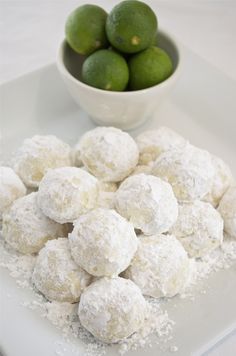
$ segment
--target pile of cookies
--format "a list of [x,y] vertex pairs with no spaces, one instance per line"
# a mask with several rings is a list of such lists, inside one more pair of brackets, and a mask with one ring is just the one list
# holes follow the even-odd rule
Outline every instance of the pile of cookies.
[[236,187],[229,167],[219,158],[191,144],[177,133],[165,127],[144,132],[134,139],[127,133],[113,127],[97,127],[83,135],[74,148],[52,135],[44,136],[37,135],[25,140],[12,159],[12,167],[0,167],[0,219],[2,223],[2,235],[6,243],[21,254],[38,254],[32,276],[32,281],[36,289],[50,301],[75,303],[79,302],[78,313],[82,325],[96,337],[104,342],[113,343],[128,337],[141,327],[149,312],[148,304],[144,296],[161,297],[172,297],[184,291],[194,278],[195,259],[204,257],[223,243],[224,232],[236,239]]

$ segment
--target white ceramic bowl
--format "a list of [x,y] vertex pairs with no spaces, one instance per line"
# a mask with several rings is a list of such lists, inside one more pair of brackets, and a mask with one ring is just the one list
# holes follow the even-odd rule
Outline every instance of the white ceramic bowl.
[[179,46],[167,32],[159,31],[158,38],[158,45],[168,53],[172,59],[174,70],[173,74],[167,79],[158,85],[142,90],[122,92],[107,91],[88,86],[81,81],[81,69],[85,57],[78,54],[73,51],[64,40],[60,46],[57,58],[57,67],[71,95],[81,108],[89,114],[93,121],[100,125],[109,126],[114,126],[123,129],[131,129],[138,126],[144,122],[154,114],[169,92],[173,87],[180,72],[180,51]]

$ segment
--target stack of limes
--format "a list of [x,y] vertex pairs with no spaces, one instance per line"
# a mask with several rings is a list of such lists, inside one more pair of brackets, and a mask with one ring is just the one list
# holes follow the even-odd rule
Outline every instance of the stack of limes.
[[172,73],[173,69],[171,60],[167,53],[162,49],[156,46],[158,23],[156,15],[150,7],[143,2],[136,0],[125,0],[115,6],[108,15],[104,9],[96,5],[83,5],[74,10],[69,16],[66,23],[66,39],[71,48],[76,52],[87,57],[83,63],[82,72],[82,78],[83,82],[91,86],[105,90],[118,91],[144,89],[155,85],[167,79]]

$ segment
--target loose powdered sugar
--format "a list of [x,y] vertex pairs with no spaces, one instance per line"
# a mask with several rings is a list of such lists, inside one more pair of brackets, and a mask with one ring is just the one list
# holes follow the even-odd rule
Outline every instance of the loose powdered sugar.
[[[138,146],[128,134],[114,128],[98,128],[85,134],[73,152],[65,143],[50,136],[36,136],[28,140],[18,152],[15,162],[17,170],[21,167],[21,174],[28,186],[37,186],[42,177],[55,163],[59,166],[75,164],[79,165],[84,164],[85,168],[101,179],[102,183],[90,174],[82,169],[68,167],[56,169],[51,184],[45,183],[44,192],[37,201],[46,215],[55,214],[52,218],[61,223],[73,221],[91,209],[99,207],[115,207],[119,209],[117,198],[122,187],[130,179],[140,185],[140,176],[144,177],[141,189],[134,189],[132,184],[125,190],[122,200],[124,216],[130,218],[126,211],[128,204],[136,199],[136,204],[128,207],[129,213],[138,221],[138,225],[133,224],[149,235],[158,232],[167,232],[176,221],[178,208],[172,189],[180,201],[200,199],[209,200],[215,207],[231,182],[231,175],[223,161],[213,157],[207,152],[190,145],[185,139],[165,127],[139,136],[140,164],[149,164],[145,166],[136,166],[138,159]],[[139,289],[133,282],[113,275],[114,279],[100,278],[93,278],[93,283],[81,297],[80,308],[80,316],[83,324],[99,338],[106,341],[116,341],[125,337],[114,346],[122,354],[127,351],[159,344],[160,348],[171,340],[174,322],[169,319],[168,313],[164,310],[167,299],[144,298]],[[55,355],[63,356],[68,345],[72,355],[79,355],[80,351],[73,338],[80,339],[85,343],[85,356],[104,356],[109,347],[96,339],[82,326],[78,316],[78,303],[73,304],[55,301],[50,302],[37,292],[32,282],[32,274],[37,263],[34,255],[21,255],[14,251],[0,238],[0,266],[8,269],[12,277],[16,278],[18,285],[31,290],[33,301],[23,300],[22,305],[38,312],[61,330],[64,338],[55,342]],[[220,247],[215,246],[214,251],[206,250],[202,257],[195,260],[195,277],[185,276],[189,288],[175,288],[182,280],[185,268],[177,279],[171,279],[170,288],[164,277],[169,276],[169,270],[178,266],[173,259],[173,255],[178,260],[190,261],[180,244],[171,252],[171,248],[167,247],[168,253],[160,253],[162,269],[158,272],[164,279],[164,286],[157,286],[164,291],[163,295],[172,295],[179,292],[181,298],[194,298],[197,292],[206,293],[195,288],[201,286],[200,280],[205,280],[213,271],[229,268],[236,260],[236,240],[226,236]],[[62,282],[71,278],[74,280],[64,285],[68,292],[71,286],[74,292],[78,286],[74,278],[74,271],[79,268],[71,257],[67,239],[59,239],[47,242],[55,256],[53,263],[43,264],[43,271],[52,269],[56,259],[56,277]],[[232,238],[235,230],[235,203],[227,197],[234,191],[230,190],[230,194],[225,194],[226,199],[224,208],[221,212],[226,222],[230,222]],[[111,252],[119,252],[120,246],[116,246],[110,237],[111,248],[108,254],[108,260],[113,259],[122,262],[122,258],[111,256]],[[58,252],[54,245],[63,240],[67,247],[65,253]],[[158,209],[155,192],[159,192],[157,199],[165,216],[155,214]],[[119,182],[132,173],[136,175],[125,180],[117,191],[115,182]],[[162,347],[173,352],[178,351],[178,346],[173,345]],[[168,181],[173,186],[151,175],[154,163],[154,174]],[[149,262],[149,251],[145,254],[144,248],[144,266]],[[148,181],[154,179],[159,182],[160,190]],[[208,234],[209,229],[198,226],[201,234]],[[51,198],[56,205],[48,210],[48,203]],[[86,223],[86,229],[93,225],[94,220]],[[94,256],[100,251],[99,235],[98,240],[98,246]],[[162,235],[165,243],[169,235]],[[109,224],[109,219],[105,219],[103,225]],[[52,142],[52,151],[47,151]],[[63,170],[62,179],[57,180]],[[74,301],[78,302],[79,292]],[[165,263],[166,256],[171,258]],[[143,239],[152,239],[151,235]],[[123,247],[121,257],[125,255]],[[16,301],[20,298],[16,292]],[[97,231],[96,223],[93,231]],[[42,194],[43,181],[40,189]],[[210,236],[215,234],[210,231]],[[170,189],[172,194],[167,193]]]
[[145,297],[148,304],[148,312],[146,318],[142,327],[135,333],[128,338],[120,342],[119,352],[121,355],[126,353],[128,351],[134,351],[140,348],[152,347],[153,344],[160,345],[166,343],[167,339],[171,339],[171,333],[173,329],[175,322],[170,319],[168,315],[167,311],[163,311],[163,309],[159,300],[153,298]]
[[225,269],[230,268],[232,264],[236,261],[236,241],[230,238],[229,236],[225,235],[223,244],[222,244],[220,248],[215,250],[210,254],[204,257],[198,264],[198,272],[197,276],[202,278],[208,276],[212,271],[216,272],[221,269]]
[[[76,346],[71,346],[74,337],[82,340],[85,344],[85,356],[102,356],[106,354],[107,346],[97,340],[87,331],[82,327],[77,315],[78,304],[63,303],[55,302],[48,302],[42,295],[35,293],[33,302],[25,301],[21,303],[26,307],[39,312],[43,318],[46,318],[62,331],[63,337],[63,341],[55,343],[55,351],[57,356],[64,356],[65,343],[71,347],[72,355],[78,356]],[[150,347],[155,344],[161,347],[170,341],[175,322],[170,320],[167,313],[158,299],[146,298],[150,310],[143,326],[140,330],[118,344],[118,349],[119,353],[123,354],[130,350],[134,350],[145,347]],[[12,277],[16,278],[17,283],[20,287],[33,289],[31,281],[31,277],[35,262],[36,256],[21,255],[10,249],[0,237],[0,266],[8,269]],[[196,261],[196,278],[194,283],[207,278],[213,272],[231,267],[236,260],[236,241],[225,236],[222,246],[203,258]],[[188,297],[192,298],[191,286],[188,291],[181,296],[184,298]],[[172,348],[178,346],[169,346]]]
[[32,288],[31,279],[32,272],[35,264],[36,257],[33,255],[23,255],[19,253],[14,250],[8,245],[5,243],[0,230],[0,267],[3,267],[9,270],[11,277],[15,278],[18,285],[22,287]]
[[[48,302],[38,295],[37,296],[35,301],[29,303],[25,301],[21,304],[32,310],[37,310],[43,318],[47,318],[52,324],[62,332],[63,338],[63,342],[56,342],[56,350],[59,356],[64,356],[65,343],[72,349],[72,355],[79,356],[80,354],[76,348],[76,346],[71,346],[73,338],[80,339],[85,345],[85,356],[105,356],[109,350],[106,344],[94,338],[81,324],[77,314],[78,304],[63,303],[55,302]],[[148,308],[146,318],[142,327],[128,338],[117,343],[116,346],[118,353],[122,355],[129,351],[134,351],[143,348],[152,347],[153,344],[163,346],[171,337],[171,335],[175,322],[169,318],[167,311],[163,311],[162,305],[158,300],[151,298],[145,298],[148,304]]]
[[[55,343],[55,354],[59,356],[64,356],[65,347],[70,347],[72,355],[79,356],[78,351],[73,343],[75,338],[81,340],[85,345],[85,356],[105,356],[108,346],[94,338],[81,324],[78,317],[78,303],[73,304],[65,302],[49,302],[40,294],[36,293],[31,282],[31,276],[35,264],[36,256],[21,255],[12,250],[5,244],[0,235],[0,267],[4,267],[10,271],[10,275],[16,279],[18,285],[23,288],[31,289],[34,296],[33,301],[22,301],[21,304],[30,309],[39,313],[43,318],[47,318],[52,324],[62,332],[63,339]],[[155,343],[159,343],[164,342],[171,332],[174,322],[169,319],[167,312],[162,310],[159,301],[151,298],[146,298],[148,305],[148,309],[145,321],[143,327],[128,338],[118,343],[117,348],[119,353],[123,354],[130,350],[135,350],[139,348],[148,347],[152,346],[151,336],[156,335],[155,339]]]

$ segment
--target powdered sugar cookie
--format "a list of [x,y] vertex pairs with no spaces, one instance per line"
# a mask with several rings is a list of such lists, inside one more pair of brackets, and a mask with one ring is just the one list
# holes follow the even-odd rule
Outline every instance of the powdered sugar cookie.
[[213,166],[210,154],[206,151],[193,146],[187,143],[186,145],[174,148],[161,154],[154,163],[152,174],[153,174],[167,181],[171,184],[176,197],[180,201],[191,201],[202,198],[211,191],[212,183],[215,173],[215,169]]
[[92,174],[101,180],[108,182],[117,182],[121,181],[130,174],[137,164],[139,155],[136,143],[130,135],[118,129],[111,127],[98,127],[84,134],[80,141],[80,157],[83,163]]
[[150,296],[158,298],[163,296],[172,297],[177,294],[183,292],[188,285],[193,275],[194,269],[194,264],[193,260],[189,259],[186,252],[179,241],[174,236],[158,234],[150,236],[139,235],[139,247],[129,267],[125,272],[124,275],[135,282],[140,288],[144,295]]
[[183,146],[187,141],[181,136],[177,133],[170,129],[166,127],[160,127],[159,129],[153,130],[144,131],[139,135],[135,139],[138,146],[140,155],[139,158],[139,165],[147,165],[156,160],[159,155],[164,152],[168,150],[179,146]]
[[92,277],[78,266],[73,260],[70,254],[69,243],[67,238],[58,238],[58,239],[47,242],[44,248],[41,249],[37,258],[32,277],[33,282],[36,287],[45,297],[51,301],[67,302],[71,303],[78,302],[82,291],[90,284]]
[[66,236],[68,232],[68,227],[65,225],[61,225],[49,219],[42,213],[37,204],[37,197],[38,193],[34,192],[29,194],[14,201],[14,202],[11,206],[3,215],[2,233],[3,237],[8,244],[16,250],[24,254],[37,253],[49,239],[54,239],[60,236]]
[[202,199],[205,201],[211,203],[214,207],[218,206],[219,203],[224,194],[229,187],[229,186],[233,184],[233,177],[230,169],[226,163],[221,159],[218,157],[212,155],[212,162],[215,169],[215,174],[213,178],[211,189],[209,193]]
[[101,341],[109,343],[114,343],[126,338],[141,328],[143,324],[148,311],[147,303],[142,295],[140,289],[131,281],[118,277],[113,279],[105,278],[100,279],[93,283],[82,293],[79,305],[78,314],[82,325]]
[[75,221],[73,230],[69,237],[71,253],[76,263],[89,273],[95,276],[116,276],[127,268],[137,249],[138,240],[135,233],[132,225],[116,212],[114,210],[99,208],[91,211],[86,214],[81,216]]
[[71,149],[69,145],[60,140],[56,137],[52,135],[46,135],[44,136],[36,135],[31,138],[25,139],[22,145],[18,150],[13,160],[13,168],[23,181],[28,187],[38,187],[41,180],[45,174],[50,168],[54,168],[66,166],[71,166]]
[[82,214],[92,209],[96,206],[98,193],[98,180],[90,174],[84,170],[76,167],[63,167],[48,171],[40,183],[38,194],[38,203],[44,214],[50,218],[60,223],[72,222],[78,218]]
[[200,201],[193,201],[195,202],[179,205],[179,215],[177,221],[170,230],[179,240],[191,257],[202,257],[221,245],[223,238],[223,221],[219,213],[208,203]]
[[116,193],[115,202],[117,211],[134,225],[135,229],[140,229],[145,234],[150,234],[166,232],[176,221],[178,213],[178,205],[170,184],[161,180],[161,179],[151,175],[142,174],[138,174],[129,177],[123,181]]

